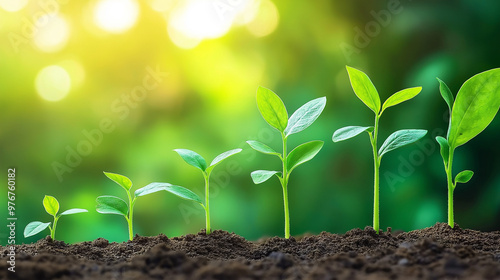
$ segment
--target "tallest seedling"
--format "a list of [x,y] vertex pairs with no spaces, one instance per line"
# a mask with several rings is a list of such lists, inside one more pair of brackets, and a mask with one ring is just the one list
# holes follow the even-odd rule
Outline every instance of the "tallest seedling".
[[380,118],[385,109],[415,97],[421,91],[422,87],[416,87],[405,89],[395,93],[387,99],[381,107],[380,97],[375,87],[367,75],[361,71],[347,66],[347,69],[352,87],[358,98],[375,113],[375,117],[374,126],[363,127],[357,126],[350,126],[339,129],[334,133],[332,138],[333,142],[339,142],[353,137],[364,132],[369,133],[370,142],[372,146],[374,162],[374,195],[373,228],[378,234],[379,230],[379,170],[382,157],[385,153],[417,141],[424,136],[427,132],[426,130],[409,129],[396,131],[387,138],[378,151],[377,150],[379,123]]
[[288,183],[290,174],[294,168],[312,159],[321,149],[323,145],[323,141],[312,141],[300,145],[287,154],[287,139],[291,135],[302,131],[311,125],[319,116],[325,107],[326,103],[326,97],[317,98],[308,102],[298,109],[288,119],[288,114],[285,106],[280,97],[267,88],[259,87],[257,91],[257,103],[259,111],[267,123],[280,132],[282,140],[283,154],[277,152],[268,146],[258,141],[246,141],[253,149],[262,153],[276,156],[282,161],[282,171],[257,170],[251,173],[251,177],[255,184],[260,184],[275,175],[279,178],[283,191],[285,226],[285,238],[290,238],[290,229],[288,199]]
[[438,79],[440,86],[440,91],[442,96],[449,108],[451,117],[446,139],[440,136],[435,138],[440,145],[440,150],[447,176],[448,194],[448,223],[450,227],[454,228],[453,197],[453,193],[457,183],[466,183],[472,178],[473,172],[469,170],[465,170],[457,174],[454,181],[452,175],[452,166],[455,149],[459,146],[463,145],[476,136],[488,126],[494,118],[498,111],[500,106],[500,68],[497,68],[477,74],[465,82],[460,89],[455,100],[448,86],[442,81]]

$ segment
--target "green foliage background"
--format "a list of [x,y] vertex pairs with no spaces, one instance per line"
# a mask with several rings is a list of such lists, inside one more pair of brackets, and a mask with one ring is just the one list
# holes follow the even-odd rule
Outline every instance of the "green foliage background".
[[[61,211],[71,208],[87,208],[89,213],[62,217],[58,224],[56,238],[69,242],[92,240],[101,237],[114,241],[127,241],[126,221],[121,217],[95,213],[95,197],[106,194],[124,197],[121,189],[103,175],[102,170],[127,175],[134,183],[134,190],[152,182],[167,182],[187,187],[199,194],[203,193],[203,179],[198,170],[187,165],[173,150],[177,148],[193,149],[209,160],[228,149],[244,148],[242,153],[221,164],[212,175],[211,215],[213,228],[234,232],[252,240],[265,236],[283,235],[283,201],[279,182],[274,179],[260,185],[253,185],[249,173],[257,169],[279,169],[278,159],[256,153],[245,144],[245,140],[260,140],[279,150],[280,140],[278,132],[268,127],[256,108],[255,93],[259,84],[279,93],[291,113],[307,101],[324,95],[328,99],[325,111],[311,127],[289,139],[289,150],[302,142],[322,139],[326,144],[316,158],[295,170],[290,179],[289,192],[292,235],[325,231],[342,233],[353,228],[372,225],[373,180],[372,159],[368,137],[364,134],[350,141],[334,144],[330,139],[334,130],[347,125],[372,125],[372,112],[352,93],[345,64],[361,69],[370,76],[383,100],[400,89],[423,85],[423,91],[414,99],[387,110],[380,122],[380,138],[384,139],[393,131],[405,128],[425,128],[431,134],[418,143],[388,154],[381,165],[381,226],[408,231],[446,221],[446,178],[434,135],[444,135],[447,127],[447,106],[439,95],[437,77],[445,81],[455,95],[463,82],[474,74],[500,66],[500,2],[495,0],[415,1],[330,1],[296,2],[273,1],[279,13],[279,23],[275,31],[264,37],[256,37],[243,27],[236,27],[220,38],[204,41],[193,49],[178,48],[168,37],[164,18],[142,1],[138,24],[122,35],[90,33],[81,12],[86,7],[84,1],[71,1],[60,8],[71,22],[71,37],[66,47],[57,53],[43,53],[27,43],[16,54],[8,38],[9,33],[19,32],[23,19],[36,11],[36,3],[17,13],[0,12],[0,170],[3,174],[0,192],[0,222],[7,224],[7,168],[15,166],[17,178],[16,200],[17,242],[33,242],[49,232],[24,239],[21,232],[29,221],[51,221],[43,209],[42,200],[45,194],[55,196],[61,204]],[[456,151],[454,170],[470,169],[476,173],[468,184],[458,186],[455,192],[455,220],[462,227],[487,231],[500,229],[500,148],[500,120],[498,116],[483,133]],[[165,192],[139,198],[135,207],[135,232],[141,235],[165,234],[169,237],[198,232],[204,225],[204,213],[201,208]],[[68,59],[79,61],[85,71],[83,83],[73,87],[67,97],[56,103],[39,98],[34,86],[35,75],[44,67]],[[53,169],[53,162],[65,164],[68,148],[75,149],[85,138],[83,131],[95,131],[102,120],[109,118],[115,127],[74,167],[59,180]],[[148,66],[168,74],[155,90],[148,92],[144,100],[127,104],[122,98],[143,82]],[[374,15],[394,4],[400,4],[400,10],[369,39],[367,45],[360,48],[357,29],[374,28]],[[0,227],[0,244],[6,244],[8,231],[5,225]],[[112,109],[114,101],[128,108],[127,114]],[[357,47],[356,52],[346,56],[341,46]]]

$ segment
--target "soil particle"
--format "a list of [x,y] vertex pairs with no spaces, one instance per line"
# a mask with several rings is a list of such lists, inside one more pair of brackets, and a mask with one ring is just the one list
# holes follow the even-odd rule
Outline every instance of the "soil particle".
[[[208,235],[204,232],[169,238],[162,234],[152,237],[135,236],[133,240],[121,243],[109,242],[103,238],[71,245],[47,237],[33,244],[16,245],[16,273],[7,271],[9,264],[4,261],[0,262],[0,279],[196,279],[473,279],[500,279],[500,232],[482,232],[460,228],[457,224],[453,229],[443,223],[437,223],[434,227],[408,232],[394,232],[390,229],[377,235],[373,228],[353,229],[342,235],[324,232],[320,234],[287,239],[274,237],[251,242],[233,233],[217,230]],[[8,252],[6,247],[0,247],[0,256],[5,260]]]

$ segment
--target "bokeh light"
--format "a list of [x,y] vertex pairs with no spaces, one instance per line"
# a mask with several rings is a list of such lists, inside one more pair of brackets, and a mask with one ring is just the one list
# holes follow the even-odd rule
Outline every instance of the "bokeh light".
[[269,0],[261,0],[261,1],[257,15],[247,26],[248,30],[254,35],[258,37],[266,36],[270,34],[277,28],[279,20],[279,14],[277,9],[275,5]]
[[0,0],[0,8],[4,9],[6,11],[11,12],[15,12],[19,11],[24,8],[27,5],[28,1],[29,0]]
[[56,52],[61,50],[65,47],[67,43],[69,38],[70,30],[69,26],[67,22],[64,18],[59,15],[55,14],[46,14],[38,19],[39,24],[36,25],[41,27],[36,29],[35,28],[34,38],[33,38],[35,46],[40,50],[46,52]]
[[65,97],[66,97],[70,90],[71,86],[71,80],[69,75],[67,71],[63,68],[59,66],[55,65],[51,65],[42,69],[37,75],[35,81],[35,86],[36,90],[41,97],[45,100],[54,102],[59,101]]
[[101,0],[96,4],[94,12],[94,19],[97,25],[102,29],[109,32],[114,33],[121,33],[125,32],[135,25],[136,22],[139,15],[139,6],[135,0]]

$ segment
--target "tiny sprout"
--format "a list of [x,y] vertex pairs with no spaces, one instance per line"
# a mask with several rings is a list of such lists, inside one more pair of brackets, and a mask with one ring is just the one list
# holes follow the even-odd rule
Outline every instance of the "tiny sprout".
[[261,153],[276,156],[282,161],[282,171],[256,170],[251,173],[251,178],[256,185],[266,181],[274,175],[278,177],[283,190],[285,225],[285,238],[290,238],[290,228],[288,198],[288,183],[291,172],[298,166],[314,158],[321,149],[323,145],[323,141],[313,141],[302,144],[298,146],[289,153],[287,153],[287,140],[290,135],[303,131],[308,127],[319,117],[326,105],[326,97],[317,98],[308,102],[295,111],[289,119],[285,105],[279,96],[269,89],[260,86],[257,90],[257,106],[262,116],[267,123],[281,133],[283,153],[278,153],[270,147],[260,142],[251,140],[247,142],[253,149]]
[[[175,149],[174,151],[178,153],[184,161],[190,165],[200,169],[203,175],[205,183],[205,205],[199,197],[191,191],[187,189],[180,187],[174,191],[168,190],[170,192],[184,199],[188,200],[193,201],[201,205],[205,211],[206,221],[206,234],[211,234],[210,221],[209,196],[209,184],[211,172],[213,171],[214,167],[227,158],[241,152],[243,149],[235,149],[227,151],[219,155],[213,160],[208,167],[204,158],[200,155],[193,151],[185,149]],[[152,183],[156,185],[161,186],[165,183]]]
[[338,129],[334,133],[332,137],[333,142],[337,142],[352,138],[364,132],[368,133],[373,152],[374,164],[374,198],[373,227],[376,232],[379,233],[379,170],[382,156],[388,152],[415,142],[427,134],[427,130],[414,129],[400,130],[393,133],[387,138],[377,152],[377,145],[379,124],[379,120],[384,110],[415,97],[421,91],[422,87],[415,87],[402,90],[395,93],[387,99],[381,107],[380,97],[375,87],[368,76],[360,70],[347,66],[348,75],[354,92],[361,101],[375,113],[375,121],[374,126],[361,127],[359,126],[350,126]]
[[59,214],[58,215],[59,207],[59,203],[55,197],[51,196],[45,195],[43,201],[43,205],[47,213],[54,217],[53,223],[52,227],[50,226],[51,222],[45,223],[38,221],[34,221],[29,223],[25,228],[24,233],[24,237],[32,236],[44,230],[48,227],[50,231],[51,240],[55,240],[55,235],[57,223],[60,217],[64,215],[67,215],[79,213],[88,212],[88,210],[84,209],[80,209],[76,208],[67,210]]
[[129,238],[131,241],[133,238],[133,209],[138,197],[164,190],[172,192],[183,188],[166,183],[162,183],[161,185],[150,184],[142,188],[136,190],[133,198],[130,191],[132,184],[131,180],[123,175],[113,173],[103,172],[107,177],[122,187],[126,191],[128,199],[128,203],[118,197],[106,195],[104,196],[99,196],[96,200],[97,204],[96,211],[103,214],[114,214],[123,215],[128,224]]

